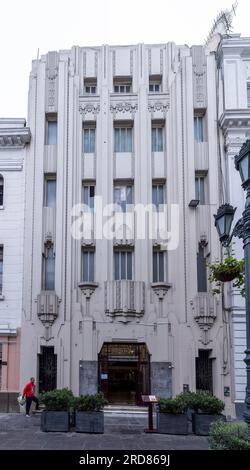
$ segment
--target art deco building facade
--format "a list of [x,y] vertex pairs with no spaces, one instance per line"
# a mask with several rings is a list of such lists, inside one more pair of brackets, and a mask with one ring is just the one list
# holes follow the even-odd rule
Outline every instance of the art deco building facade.
[[[219,46],[217,54],[218,68],[218,75],[221,85],[219,105],[219,125],[222,131],[224,147],[219,159],[222,163],[222,180],[220,198],[236,207],[235,222],[241,217],[245,202],[245,196],[239,175],[234,166],[234,156],[238,154],[245,141],[250,138],[250,38],[245,38],[235,34],[228,38],[223,38]],[[245,299],[241,297],[239,290],[235,289],[231,284],[225,291],[228,310],[232,321],[234,344],[234,368],[233,366],[235,389],[234,393],[236,406],[240,411],[245,399],[246,375],[244,359],[246,346],[246,332]],[[234,238],[233,250],[239,259],[244,257],[241,239]]]
[[[118,403],[140,403],[142,394],[173,395],[187,389],[207,389],[226,401],[226,413],[232,414],[233,389],[231,371],[232,348],[229,324],[222,311],[221,297],[213,295],[208,276],[207,262],[220,256],[220,247],[213,219],[220,200],[220,173],[218,164],[217,91],[217,65],[215,53],[201,46],[187,47],[169,43],[157,45],[105,46],[93,48],[74,47],[70,50],[49,53],[34,61],[30,77],[28,122],[32,135],[26,166],[26,191],[24,279],[24,303],[22,324],[21,379],[22,385],[31,374],[37,378],[40,391],[56,387],[70,387],[75,394],[102,390],[110,401]],[[152,238],[147,231],[145,237],[138,237],[137,217],[132,209],[141,206],[154,205],[154,214],[161,214],[162,204],[167,204],[168,230],[173,235],[160,238],[157,230]],[[107,227],[110,214],[106,206],[115,202],[122,216],[130,216],[132,230],[121,223],[119,236],[111,237],[113,222]],[[90,229],[79,236],[71,226],[79,228],[80,203],[88,206]],[[105,218],[100,222],[95,215],[95,210],[101,199]],[[178,224],[171,219],[172,208],[179,209]]]
[[17,406],[16,396],[19,390],[20,370],[20,338],[22,311],[23,273],[23,245],[24,223],[24,203],[25,193],[24,189],[25,171],[25,160],[26,148],[30,140],[30,132],[24,119],[6,119],[0,119],[0,408],[0,412],[14,411]]

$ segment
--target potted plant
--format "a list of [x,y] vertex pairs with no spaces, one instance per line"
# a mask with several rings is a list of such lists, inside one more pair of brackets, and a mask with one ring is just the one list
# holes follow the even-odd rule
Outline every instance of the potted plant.
[[207,392],[198,392],[192,400],[191,405],[194,411],[192,415],[192,422],[193,432],[197,435],[208,435],[210,425],[215,421],[225,421],[225,416],[221,414],[224,409],[225,404],[219,399],[215,396]]
[[220,288],[221,282],[229,282],[234,280],[234,287],[237,287],[241,289],[241,295],[244,296],[245,292],[244,285],[245,287],[245,266],[244,259],[239,260],[231,254],[231,256],[228,252],[222,263],[218,261],[214,263],[209,265],[210,271],[209,280],[216,283],[216,288],[213,290],[215,294],[220,292]]
[[161,433],[170,434],[179,434],[188,435],[188,421],[185,404],[181,401],[178,396],[173,398],[160,399],[158,404],[157,419],[157,432]]
[[76,397],[74,401],[75,417],[75,422],[76,432],[89,433],[104,433],[104,416],[103,407],[108,403],[105,399],[103,393],[98,393],[93,395],[88,395]]
[[42,413],[41,418],[41,430],[45,432],[68,432],[70,425],[70,408],[73,404],[73,395],[71,391],[67,389],[63,389],[59,390],[55,390],[44,393],[41,396],[41,402],[45,405],[45,409]]

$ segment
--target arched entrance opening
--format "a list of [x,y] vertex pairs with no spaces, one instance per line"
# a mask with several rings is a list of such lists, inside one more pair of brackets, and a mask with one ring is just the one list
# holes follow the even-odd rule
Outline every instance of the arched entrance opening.
[[150,394],[150,356],[147,347],[145,343],[127,343],[104,343],[98,357],[99,390],[103,392],[108,401],[115,404],[142,404],[141,399],[141,394]]

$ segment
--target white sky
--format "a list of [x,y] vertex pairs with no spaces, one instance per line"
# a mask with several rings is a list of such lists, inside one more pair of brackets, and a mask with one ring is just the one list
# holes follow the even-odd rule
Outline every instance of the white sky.
[[[50,50],[68,49],[75,45],[85,46],[89,45],[151,43],[164,43],[172,40],[178,44],[202,44],[212,26],[213,22],[219,11],[226,8],[230,9],[235,0],[103,0],[2,0],[0,8],[0,117],[26,117],[28,84],[28,80],[32,59],[36,58],[39,47],[40,55]],[[250,0],[239,0],[236,16],[234,20],[234,33],[239,33],[243,36],[250,36]]]

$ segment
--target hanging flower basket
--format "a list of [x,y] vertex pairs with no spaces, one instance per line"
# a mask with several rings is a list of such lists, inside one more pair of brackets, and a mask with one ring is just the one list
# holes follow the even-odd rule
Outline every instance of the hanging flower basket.
[[214,277],[217,281],[224,282],[229,282],[233,280],[237,277],[238,277],[240,273],[240,269],[238,268],[231,268],[233,269],[229,270],[228,269],[224,271],[222,270],[215,273],[214,272]]

